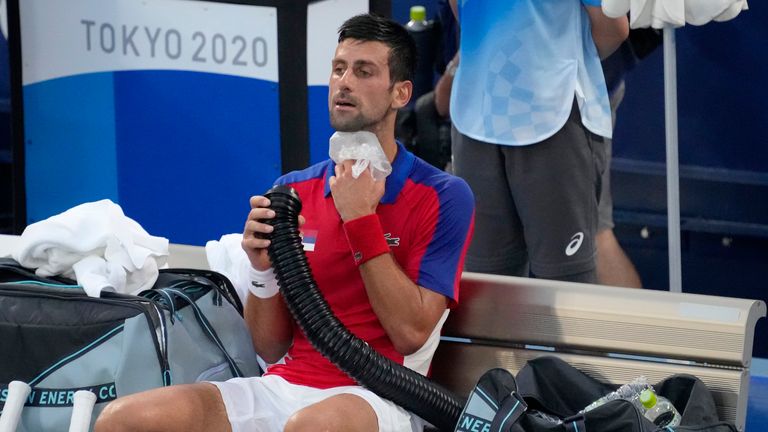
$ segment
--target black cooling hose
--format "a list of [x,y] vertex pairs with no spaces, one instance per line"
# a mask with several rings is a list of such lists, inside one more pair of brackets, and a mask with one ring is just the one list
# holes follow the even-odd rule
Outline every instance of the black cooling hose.
[[268,237],[272,240],[268,250],[285,303],[313,346],[323,355],[362,386],[418,415],[443,431],[454,431],[465,402],[418,373],[392,361],[377,352],[347,329],[334,314],[316,285],[303,249],[298,227],[298,216],[301,209],[301,203],[295,190],[287,186],[275,186],[264,195],[269,199],[277,217],[263,221],[275,227]]

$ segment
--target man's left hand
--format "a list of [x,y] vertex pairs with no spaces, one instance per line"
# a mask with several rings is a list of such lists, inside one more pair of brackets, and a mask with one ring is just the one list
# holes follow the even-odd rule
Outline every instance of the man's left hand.
[[352,175],[352,167],[354,161],[346,160],[335,166],[335,176],[330,176],[329,183],[336,208],[344,222],[375,213],[378,205],[385,192],[385,181],[375,181],[369,169],[365,169],[356,180]]

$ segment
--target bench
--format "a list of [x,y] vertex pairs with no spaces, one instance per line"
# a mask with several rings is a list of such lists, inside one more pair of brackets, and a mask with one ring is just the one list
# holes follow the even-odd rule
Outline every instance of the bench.
[[642,374],[655,383],[675,373],[686,373],[699,377],[713,393],[720,418],[735,424],[739,430],[744,431],[755,325],[766,313],[766,304],[761,301],[712,296],[610,287],[595,285],[469,273],[463,273],[459,306],[451,312],[443,328],[443,338],[432,364],[432,379],[458,394],[468,395],[482,373],[494,367],[502,367],[516,374],[528,360],[544,355],[560,357],[578,369],[602,382],[623,384]]
[[[432,379],[457,394],[468,395],[482,373],[494,367],[502,367],[516,374],[528,360],[544,355],[555,355],[603,383],[622,384],[644,374],[653,383],[676,373],[687,373],[699,377],[713,393],[721,419],[732,422],[743,432],[745,424],[752,349],[756,322],[766,315],[766,304],[761,301],[682,293],[675,293],[470,273],[462,275],[459,306],[452,311],[443,328],[443,337],[432,364]],[[170,244],[169,266],[176,268],[208,268],[203,247]],[[0,236],[0,255],[8,250],[13,236]]]
[[[557,356],[589,375],[603,382],[621,385],[643,374],[652,382],[657,382],[673,374],[686,373],[699,377],[713,393],[720,418],[733,423],[743,432],[745,426],[754,333],[757,321],[766,315],[766,305],[763,301],[660,291],[631,289],[585,284],[481,274],[466,272],[462,275],[459,305],[450,314],[443,328],[443,337],[432,364],[431,378],[457,394],[468,395],[483,372],[495,367],[502,367],[515,374],[531,359],[544,355]],[[200,247],[172,244],[169,264],[173,267],[207,267]]]

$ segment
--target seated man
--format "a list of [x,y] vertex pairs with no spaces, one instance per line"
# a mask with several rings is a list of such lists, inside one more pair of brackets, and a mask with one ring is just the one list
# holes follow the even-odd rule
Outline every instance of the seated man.
[[[393,171],[384,181],[376,181],[368,170],[353,178],[351,160],[336,165],[330,160],[280,178],[276,183],[291,185],[298,193],[303,203],[302,230],[317,239],[307,255],[317,285],[340,320],[354,333],[387,358],[423,374],[428,370],[449,305],[455,304],[464,255],[472,231],[474,200],[469,188],[462,180],[439,171],[405,150],[394,138],[395,114],[411,98],[415,47],[408,33],[396,22],[370,15],[361,15],[350,19],[341,26],[330,78],[329,101],[331,125],[338,131],[369,131],[376,135]],[[263,377],[233,379],[222,383],[199,383],[167,387],[119,398],[108,405],[96,423],[95,431],[318,431],[389,431],[420,430],[422,424],[416,416],[358,385],[315,350],[294,321],[277,289],[263,236],[273,230],[264,220],[275,217],[267,197],[254,196],[244,230],[243,246],[249,258],[251,283],[245,314],[257,353],[269,363],[285,358],[283,363],[271,365]]]

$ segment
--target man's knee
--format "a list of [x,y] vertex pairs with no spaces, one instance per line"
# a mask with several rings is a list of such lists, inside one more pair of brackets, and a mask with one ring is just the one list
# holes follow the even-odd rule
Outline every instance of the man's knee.
[[218,390],[209,383],[192,384],[159,388],[118,398],[107,406],[97,420],[94,432],[153,431],[159,430],[192,432],[196,431],[215,432],[230,432],[230,428],[224,405]]
[[315,411],[300,410],[289,417],[284,428],[284,432],[305,432],[316,431],[314,432],[333,431],[340,430],[337,424],[334,423],[334,419],[327,415],[326,414]]
[[368,402],[357,395],[343,394],[334,396],[304,408],[291,415],[287,421],[284,430],[286,432],[315,432],[319,431],[340,432],[378,432],[377,414]]
[[125,432],[139,430],[131,422],[135,417],[130,414],[132,410],[130,407],[133,403],[133,399],[127,400],[129,398],[121,398],[111,402],[106,406],[97,419],[94,428],[94,432]]
[[289,417],[284,428],[284,432],[334,432],[355,430],[356,431],[374,431],[377,429],[370,429],[370,426],[366,427],[355,416],[341,415],[330,407],[330,409],[317,409],[320,407],[310,407],[312,408],[300,410]]

